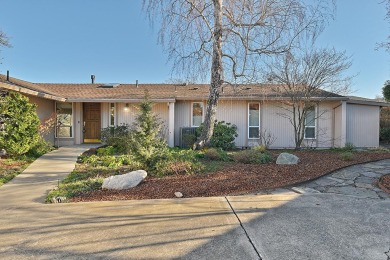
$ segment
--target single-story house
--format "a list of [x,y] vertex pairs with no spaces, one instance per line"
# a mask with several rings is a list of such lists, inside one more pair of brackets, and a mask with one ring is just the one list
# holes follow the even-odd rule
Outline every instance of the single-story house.
[[[169,146],[182,146],[184,133],[191,132],[193,128],[198,127],[204,118],[209,86],[205,84],[137,84],[100,84],[94,82],[94,75],[90,84],[32,83],[0,74],[0,89],[15,91],[19,92],[29,97],[30,102],[37,104],[37,110],[39,117],[42,122],[54,116],[56,125],[53,129],[45,138],[50,141],[61,146],[100,141],[100,133],[102,128],[123,124],[132,124],[137,113],[137,105],[143,100],[145,91],[149,91],[150,99],[154,104],[154,112],[163,120],[166,130],[166,138]],[[342,147],[349,143],[357,147],[379,147],[379,130],[380,108],[389,104],[387,103],[361,98],[343,96],[324,91],[312,98],[316,105],[312,112],[307,115],[315,120],[306,120],[304,146],[321,148]],[[241,147],[253,146],[260,143],[259,134],[266,132],[274,138],[270,148],[295,148],[293,128],[287,117],[283,116],[285,105],[281,102],[289,98],[272,91],[270,85],[246,85],[234,87],[227,85],[223,88],[218,106],[217,115],[218,120],[228,122],[237,126],[238,136],[235,141],[236,146]]]

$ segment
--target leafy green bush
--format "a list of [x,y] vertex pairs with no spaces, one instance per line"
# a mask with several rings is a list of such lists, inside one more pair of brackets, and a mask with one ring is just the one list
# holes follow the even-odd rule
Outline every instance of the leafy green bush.
[[[230,123],[226,123],[225,121],[218,121],[216,120],[215,122],[213,135],[210,141],[210,146],[213,147],[220,148],[224,150],[229,150],[234,148],[235,146],[234,139],[238,136],[237,131],[237,126]],[[203,125],[201,125],[196,131],[199,136],[203,129]]]
[[54,149],[52,145],[41,137],[39,137],[37,143],[31,147],[29,151],[27,153],[28,156],[31,156],[37,158],[53,150]]
[[349,151],[345,151],[347,152],[343,152],[340,154],[340,158],[344,161],[349,161],[353,160],[353,153]]
[[380,131],[380,140],[388,142],[390,142],[390,128],[381,128]]
[[264,164],[268,163],[272,161],[272,156],[267,152],[260,152],[253,149],[249,150],[245,150],[237,152],[233,154],[233,160],[236,162],[248,164]]
[[101,130],[101,137],[102,143],[106,144],[106,145],[115,147],[118,153],[127,153],[129,149],[127,141],[129,133],[129,127],[127,124],[123,124],[118,126],[105,128]]
[[204,158],[208,160],[221,161],[229,161],[230,159],[229,155],[225,151],[220,148],[209,148],[204,151]]
[[36,105],[29,103],[29,99],[19,93],[10,92],[4,97],[0,97],[0,121],[4,122],[2,131],[0,131],[0,148],[6,149],[7,153],[11,155],[19,155],[27,153],[39,140],[39,133],[38,131],[40,122],[36,112]]
[[106,147],[98,148],[97,150],[97,154],[98,156],[113,155],[116,153],[116,149],[112,146],[108,146]]

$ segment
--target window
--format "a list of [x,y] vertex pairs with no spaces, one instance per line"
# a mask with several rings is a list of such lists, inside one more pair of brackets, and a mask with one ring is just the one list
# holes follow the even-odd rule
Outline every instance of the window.
[[56,120],[56,137],[65,138],[74,136],[72,134],[72,103],[68,103],[58,102],[56,104],[56,113],[57,111]]
[[315,108],[313,107],[311,108],[306,110],[305,121],[304,123],[305,127],[304,138],[307,139],[315,139],[316,137],[316,131],[315,118],[316,120],[315,113]]
[[248,106],[248,138],[251,139],[258,139],[260,134],[260,104],[258,103],[249,103]]
[[110,103],[110,124],[109,122],[110,127],[114,127],[116,122],[115,123],[116,119],[115,121],[116,115],[116,108],[115,103]]
[[200,126],[203,121],[203,109],[204,107],[202,102],[196,102],[192,103],[192,125],[193,127],[197,127]]

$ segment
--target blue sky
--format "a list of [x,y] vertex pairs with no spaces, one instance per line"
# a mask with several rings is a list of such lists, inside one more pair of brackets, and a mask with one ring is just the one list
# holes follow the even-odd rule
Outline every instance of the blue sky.
[[[91,74],[95,74],[97,82],[106,82],[132,83],[138,80],[142,83],[164,83],[171,77],[171,67],[161,46],[157,44],[157,28],[152,29],[141,10],[141,0],[69,0],[65,1],[55,0],[0,0],[1,11],[0,20],[0,27],[10,38],[13,48],[2,48],[0,55],[3,58],[0,65],[0,74],[10,70],[11,76],[34,82],[89,83]],[[390,54],[383,50],[375,51],[375,44],[384,40],[390,33],[390,23],[384,20],[386,10],[380,0],[338,0],[335,21],[331,21],[319,40],[319,45],[333,47],[339,50],[345,50],[353,59],[353,65],[349,71],[351,75],[357,74],[353,83],[353,95],[373,98],[381,93],[381,89],[385,80],[390,79]]]

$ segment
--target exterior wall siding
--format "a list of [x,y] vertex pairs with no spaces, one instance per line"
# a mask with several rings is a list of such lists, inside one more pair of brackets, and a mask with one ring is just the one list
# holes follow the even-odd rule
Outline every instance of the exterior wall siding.
[[274,144],[271,144],[270,148],[282,148],[295,147],[294,140],[294,132],[293,127],[287,118],[282,116],[289,112],[284,109],[282,105],[275,102],[263,102],[260,108],[262,112],[261,113],[261,131],[271,135],[275,138]]
[[[140,103],[116,103],[116,107],[117,125],[126,124],[130,126],[133,124],[139,112],[138,107]],[[168,122],[169,114],[168,103],[154,103],[152,111],[160,118],[163,124],[163,133],[166,138],[168,138]],[[108,128],[109,122],[109,103],[105,103],[107,104],[107,108],[104,114],[107,115],[107,119],[103,120],[103,116],[102,114],[102,119]],[[128,107],[125,105],[128,104]],[[103,110],[102,113],[103,114]]]
[[[41,123],[46,122],[44,121],[50,118],[50,117],[54,115],[55,104],[56,103],[52,100],[41,98],[35,96],[25,95],[29,98],[29,102],[37,105],[37,113]],[[54,127],[48,134],[44,136],[44,139],[49,142],[53,144],[54,144],[55,136],[55,134]]]
[[372,106],[352,104],[347,104],[347,143],[350,143],[357,147],[379,147],[379,124],[380,110],[379,106]]
[[333,146],[336,147],[341,147],[341,137],[342,133],[341,129],[342,123],[342,105],[338,106],[334,109],[334,124],[333,122],[334,128],[334,139]]

